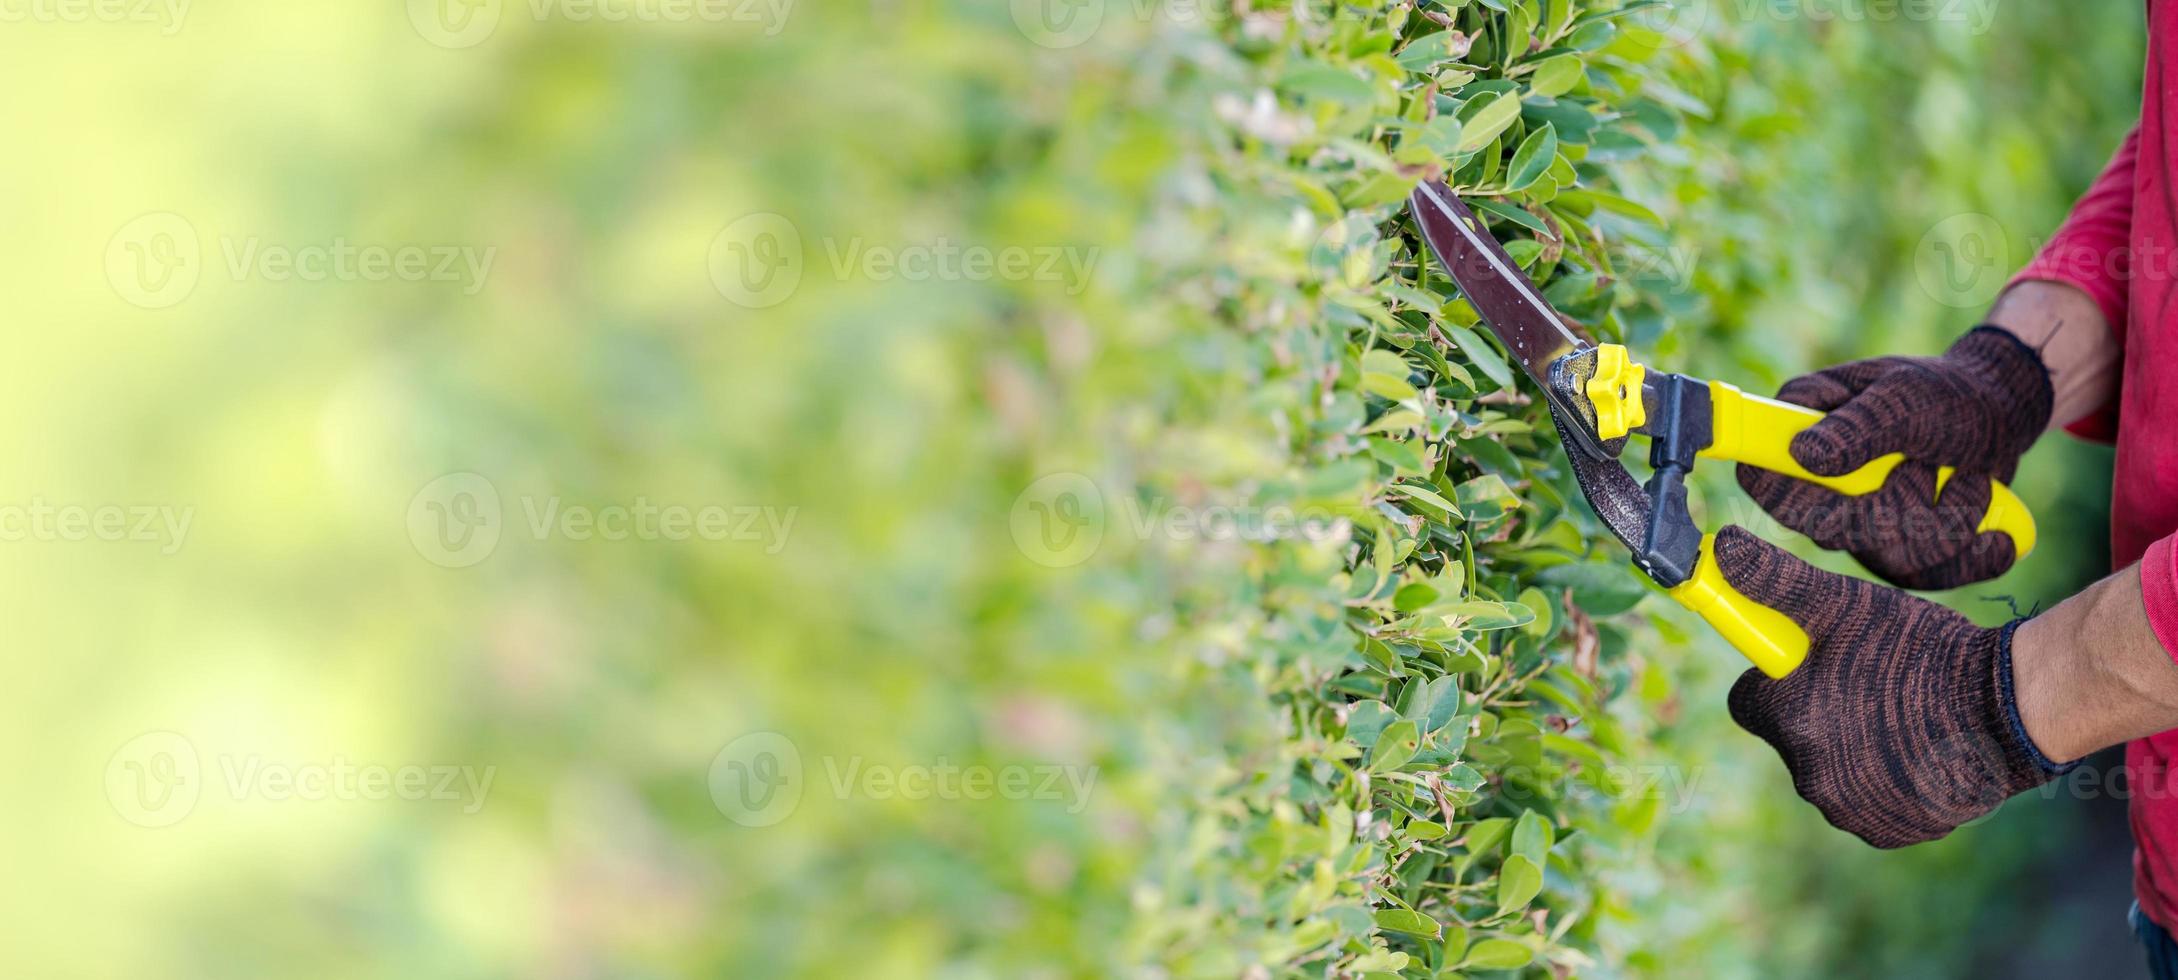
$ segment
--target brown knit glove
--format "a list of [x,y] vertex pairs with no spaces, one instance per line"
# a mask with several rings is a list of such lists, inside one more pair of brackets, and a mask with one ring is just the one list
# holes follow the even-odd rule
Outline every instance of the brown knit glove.
[[1733,720],[1777,749],[1801,797],[1815,805],[1829,822],[1879,848],[1894,848],[1939,838],[1996,808],[2006,798],[2070,770],[2045,758],[2024,732],[2013,697],[2010,642],[2019,620],[1998,629],[1982,629],[1951,610],[1894,589],[1816,569],[1736,526],[1719,533],[1714,550],[1722,573],[1736,591],[1798,622],[1813,641],[1808,659],[1781,681],[1750,669],[1733,686],[1728,703]]
[[[1878,491],[1857,498],[1744,464],[1737,469],[1740,485],[1770,516],[1829,550],[1845,550],[1882,579],[1909,589],[1945,589],[1993,578],[2007,570],[2015,559],[2011,537],[2001,532],[1976,533],[1991,496],[1991,479],[2010,480],[2021,456],[2047,426],[2054,400],[2048,374],[2037,353],[2007,331],[1985,325],[1967,333],[1940,357],[1885,357],[1850,363],[1791,380],[1777,393],[1781,400],[1825,411],[1829,416],[1793,439],[1790,452],[1808,470],[1826,476],[1843,475],[1894,451],[1907,456]],[[1958,468],[1938,495],[1936,481],[1938,466]]]

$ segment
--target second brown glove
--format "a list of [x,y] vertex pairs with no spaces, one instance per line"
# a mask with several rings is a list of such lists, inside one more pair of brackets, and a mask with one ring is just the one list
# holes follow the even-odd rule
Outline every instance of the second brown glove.
[[[1778,399],[1827,412],[1826,419],[1795,437],[1790,452],[1808,470],[1826,476],[1845,475],[1882,456],[1902,451],[1906,456],[1876,493],[1850,497],[1786,476],[1743,465],[1738,468],[1739,484],[1770,516],[1827,549],[1846,551],[1887,582],[1910,589],[1945,589],[1993,578],[2008,570],[2015,557],[2009,535],[1976,530],[1990,500],[1992,480],[2009,480],[2019,459],[2048,425],[2054,399],[2048,373],[2036,352],[2006,330],[1985,325],[1967,333],[1940,357],[1884,357],[1850,363],[1791,380],[1778,392]],[[1938,470],[1945,465],[1957,470],[1938,490]]]

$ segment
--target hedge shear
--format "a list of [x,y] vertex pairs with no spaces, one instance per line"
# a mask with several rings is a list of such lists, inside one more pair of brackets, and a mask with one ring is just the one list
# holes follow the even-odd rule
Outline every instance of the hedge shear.
[[[1810,649],[1806,631],[1782,613],[1754,602],[1730,587],[1713,555],[1714,535],[1701,532],[1688,509],[1686,479],[1697,459],[1734,461],[1807,481],[1849,496],[1876,492],[1905,455],[1894,452],[1840,477],[1819,476],[1802,467],[1788,451],[1792,438],[1824,417],[1816,410],[1746,393],[1731,384],[1648,370],[1620,344],[1597,344],[1569,326],[1455,193],[1441,181],[1426,181],[1410,195],[1409,206],[1431,251],[1501,344],[1541,388],[1584,496],[1597,515],[1632,552],[1633,563],[1677,601],[1705,619],[1765,674],[1781,679],[1800,665]],[[2031,513],[2011,489],[1999,482],[1976,530],[2009,534],[2020,558],[2033,549],[2036,531]],[[1644,486],[1618,459],[1634,432],[1649,437],[1651,475]],[[1946,466],[1938,470],[1938,491],[1954,471]]]

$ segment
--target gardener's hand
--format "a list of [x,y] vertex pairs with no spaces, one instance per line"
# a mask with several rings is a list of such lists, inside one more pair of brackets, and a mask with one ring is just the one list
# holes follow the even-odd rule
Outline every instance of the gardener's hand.
[[[2000,531],[1976,531],[1990,501],[1992,480],[2010,480],[2021,456],[2048,425],[2054,398],[2048,372],[2034,350],[2002,328],[1983,326],[1965,335],[1940,357],[1888,357],[1854,362],[1791,380],[1778,392],[1778,399],[1828,412],[1824,420],[1796,436],[1790,447],[1794,458],[1813,473],[1837,477],[1896,451],[1907,456],[1877,492],[1850,497],[1790,477],[1743,465],[1737,469],[1740,486],[1773,517],[1827,549],[1846,551],[1883,579],[1909,589],[1944,589],[1993,578],[2007,570],[2016,558],[2011,537]],[[1938,493],[1937,472],[1940,465],[1957,468]]]
[[1992,810],[2005,799],[2065,771],[2043,757],[2021,724],[2012,689],[2011,639],[2018,622],[1997,630],[1980,628],[1951,610],[1894,589],[1816,569],[1736,526],[1719,533],[1713,553],[1731,587],[1760,604],[1783,612],[1806,631],[1813,644],[1806,662],[1780,681],[1751,669],[1734,684],[1729,703],[1733,720],[1777,749],[1800,793],[1834,825],[1877,847],[1894,848],[1935,839]]

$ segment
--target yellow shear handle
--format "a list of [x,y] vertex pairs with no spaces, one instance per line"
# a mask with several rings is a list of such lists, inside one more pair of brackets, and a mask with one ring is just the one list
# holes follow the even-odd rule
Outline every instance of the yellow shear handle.
[[[1839,477],[1818,476],[1802,467],[1788,451],[1792,438],[1824,417],[1820,411],[1745,393],[1729,384],[1712,380],[1709,384],[1713,413],[1711,445],[1699,453],[1700,457],[1734,461],[1811,482],[1845,495],[1858,496],[1877,491],[1905,455],[1896,453],[1877,458],[1857,470]],[[2009,487],[1993,480],[1989,507],[1976,528],[1977,532],[2000,531],[2012,538],[2016,559],[2025,557],[2036,545],[2036,528],[2031,512]],[[1952,474],[1953,467],[1940,467],[1937,485],[1939,492]]]
[[1784,678],[1804,661],[1810,649],[1810,639],[1804,629],[1780,611],[1762,605],[1736,591],[1723,576],[1714,555],[1714,533],[1702,538],[1699,560],[1690,579],[1668,590],[1668,595],[1702,617],[1769,678]]

